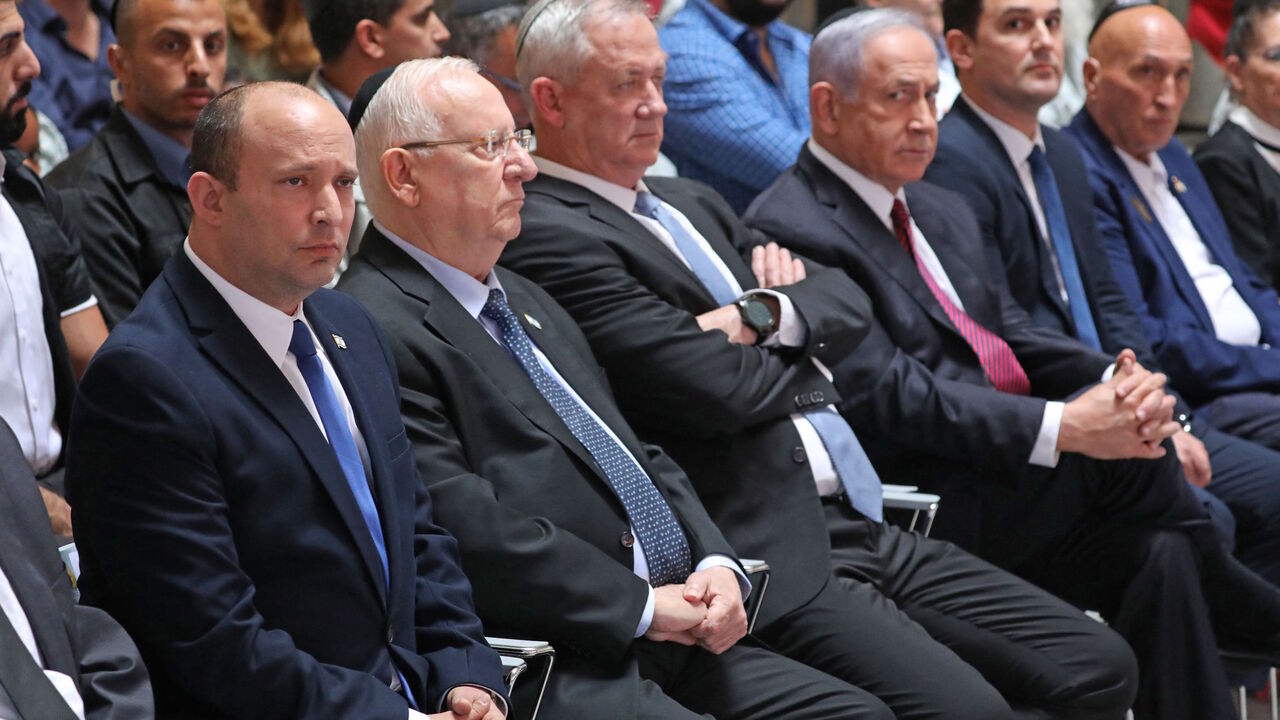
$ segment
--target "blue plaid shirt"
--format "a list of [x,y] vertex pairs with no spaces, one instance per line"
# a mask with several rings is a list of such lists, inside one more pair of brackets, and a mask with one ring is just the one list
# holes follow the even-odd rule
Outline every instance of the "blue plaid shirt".
[[740,215],[755,197],[793,163],[810,133],[808,71],[810,36],[777,20],[767,27],[767,41],[777,69],[776,79],[765,69],[760,59],[759,36],[744,24],[715,8],[706,0],[692,0],[659,31],[660,42],[669,56],[664,94],[669,109],[662,150],[677,166],[681,175],[712,185]]
[[93,0],[92,7],[99,20],[100,38],[97,61],[90,60],[66,42],[67,25],[58,13],[43,0],[24,0],[16,5],[25,25],[25,39],[41,64],[41,75],[34,80],[29,102],[52,120],[65,138],[69,150],[73,152],[88,142],[107,121],[115,105],[110,93],[110,82],[115,77],[107,62],[107,48],[116,41],[110,22],[109,11],[97,0]]

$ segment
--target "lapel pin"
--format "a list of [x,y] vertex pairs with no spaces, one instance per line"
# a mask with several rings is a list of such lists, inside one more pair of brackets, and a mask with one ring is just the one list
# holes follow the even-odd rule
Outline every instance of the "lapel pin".
[[1187,193],[1187,188],[1181,180],[1173,175],[1170,179],[1172,187],[1177,193],[1182,194]]
[[336,346],[340,349],[346,350],[347,348],[345,341],[343,337],[337,334],[332,334],[332,337]]
[[528,314],[524,313],[523,315],[526,321],[532,326],[537,329],[541,330],[542,327],[539,321]]
[[1130,202],[1144,220],[1148,223],[1152,223],[1153,219],[1147,210],[1142,200],[1136,196],[1130,196]]

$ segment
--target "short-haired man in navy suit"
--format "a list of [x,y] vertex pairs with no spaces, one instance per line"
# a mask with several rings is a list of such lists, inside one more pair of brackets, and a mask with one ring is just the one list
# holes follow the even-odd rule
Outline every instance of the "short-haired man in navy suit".
[[1191,44],[1181,23],[1168,11],[1155,4],[1138,3],[1105,15],[1094,31],[1084,69],[1087,103],[1068,128],[1083,149],[1093,192],[1097,221],[1117,280],[1140,319],[1161,366],[1201,419],[1224,431],[1280,449],[1280,350],[1280,305],[1275,291],[1264,284],[1235,254],[1227,225],[1207,184],[1185,147],[1172,136],[1189,89],[1192,60]]
[[[924,178],[964,195],[977,216],[993,272],[1006,278],[1013,296],[1038,325],[1064,333],[1108,354],[1132,347],[1144,367],[1159,367],[1138,319],[1115,279],[1097,229],[1087,171],[1078,146],[1071,137],[1037,122],[1039,109],[1056,96],[1061,78],[1063,52],[1062,13],[1058,0],[948,0],[943,7],[964,94],[952,113],[939,124],[938,152]],[[1280,582],[1280,453],[1217,430],[1190,416],[1191,409],[1180,403],[1185,432],[1175,432],[1172,439],[1185,474],[1231,541],[1239,537],[1238,557],[1273,583]]]
[[132,634],[151,669],[159,717],[204,718],[502,720],[505,704],[499,658],[485,643],[452,537],[436,526],[399,413],[396,373],[389,347],[367,312],[349,297],[323,289],[343,256],[352,216],[356,154],[344,116],[307,88],[274,82],[244,86],[211,101],[196,123],[190,191],[194,214],[189,239],[92,362],[73,413],[68,480],[75,506],[84,601],[107,610]]

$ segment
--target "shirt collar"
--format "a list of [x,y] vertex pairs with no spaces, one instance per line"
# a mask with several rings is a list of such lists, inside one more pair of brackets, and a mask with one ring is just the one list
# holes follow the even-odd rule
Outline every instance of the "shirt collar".
[[1230,120],[1238,125],[1253,137],[1269,145],[1280,146],[1280,129],[1267,123],[1246,107],[1242,105],[1232,110],[1229,116]]
[[962,94],[961,97],[968,106],[993,132],[1004,148],[1015,168],[1027,163],[1033,148],[1039,148],[1043,154],[1045,149],[1041,128],[1037,122],[1035,137],[1030,139],[1021,131],[988,112]]
[[1151,153],[1151,163],[1145,163],[1135,158],[1118,147],[1115,147],[1116,152],[1128,170],[1131,176],[1138,185],[1145,190],[1150,190],[1161,187],[1167,187],[1168,175],[1163,163],[1156,152]]
[[490,271],[484,283],[478,281],[473,277],[433,256],[390,231],[375,218],[373,225],[393,243],[416,261],[454,297],[472,317],[478,320],[492,290],[497,289],[505,293],[494,272]]
[[241,290],[216,272],[195,253],[188,238],[183,245],[183,250],[199,272],[208,280],[265,351],[277,367],[282,367],[292,337],[294,321],[300,319],[306,322],[301,303],[293,315],[286,314]]
[[895,200],[899,200],[906,204],[905,193],[901,188],[896,194],[890,193],[886,188],[863,175],[846,164],[811,138],[808,142],[807,147],[817,160],[825,166],[850,187],[869,207],[876,216],[891,230],[893,229],[890,215]]
[[161,175],[172,184],[185,190],[191,174],[189,161],[190,151],[187,147],[160,132],[127,111],[122,110],[124,115],[138,134],[154,159]]
[[352,99],[327,80],[321,70],[317,67],[316,74],[317,79],[328,92],[334,103],[344,116],[349,115]]
[[634,213],[637,193],[648,190],[642,181],[638,182],[636,188],[626,188],[593,175],[569,167],[543,157],[533,156],[539,173],[584,187],[629,213]]

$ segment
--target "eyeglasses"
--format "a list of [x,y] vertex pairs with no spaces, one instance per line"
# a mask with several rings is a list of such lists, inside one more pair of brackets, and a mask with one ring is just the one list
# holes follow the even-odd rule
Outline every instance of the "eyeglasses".
[[479,73],[494,81],[502,87],[515,92],[522,92],[522,85],[516,80],[510,77],[495,72],[485,67],[481,67]]
[[486,159],[506,158],[510,147],[513,141],[526,151],[531,149],[533,138],[532,131],[525,129],[506,133],[496,130],[492,130],[479,137],[449,140],[421,141],[408,143],[398,146],[402,149],[430,148],[448,145],[463,144],[471,144],[478,147]]

